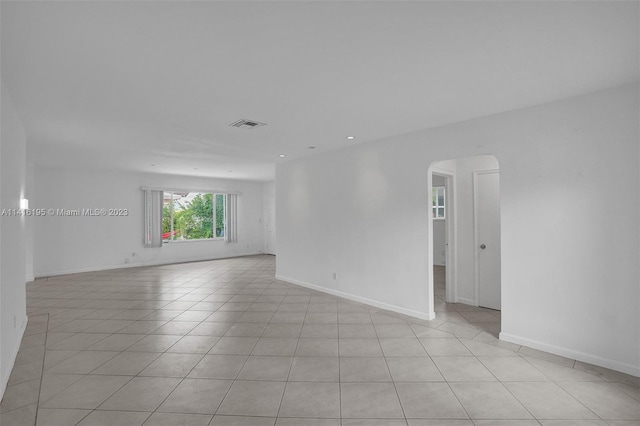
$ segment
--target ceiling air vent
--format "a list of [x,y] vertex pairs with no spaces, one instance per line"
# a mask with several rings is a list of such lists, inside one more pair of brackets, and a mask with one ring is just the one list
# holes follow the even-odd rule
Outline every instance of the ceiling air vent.
[[259,122],[252,120],[242,119],[237,121],[230,124],[230,126],[240,128],[250,129],[258,127],[264,126],[267,124]]

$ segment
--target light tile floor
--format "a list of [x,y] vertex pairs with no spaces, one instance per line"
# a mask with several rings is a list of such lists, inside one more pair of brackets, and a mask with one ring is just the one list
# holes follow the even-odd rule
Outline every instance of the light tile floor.
[[78,274],[37,280],[27,286],[29,322],[0,411],[1,426],[90,425],[163,425],[392,426],[533,425],[556,426],[583,425],[636,426],[640,424],[640,390],[637,378],[496,340],[500,325],[500,312],[444,302],[444,270],[436,268],[436,320],[422,321],[274,280],[275,258],[267,255],[202,262]]

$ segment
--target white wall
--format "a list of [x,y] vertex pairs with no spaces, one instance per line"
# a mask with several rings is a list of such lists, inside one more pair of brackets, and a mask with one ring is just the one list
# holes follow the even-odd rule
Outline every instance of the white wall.
[[270,254],[276,255],[276,191],[275,182],[268,182],[264,184],[263,201],[264,241],[264,252]]
[[[210,259],[259,253],[263,253],[263,235],[262,216],[263,184],[259,182],[240,181],[161,175],[112,172],[112,173],[65,170],[37,166],[34,175],[36,193],[32,208],[58,209],[109,208],[128,209],[129,215],[125,217],[57,217],[49,216],[35,218],[34,272],[36,276],[43,276],[129,266]],[[243,194],[238,197],[238,243],[226,243],[220,240],[165,243],[162,248],[143,248],[143,193],[140,186],[202,190],[239,191]]]
[[[34,230],[34,218],[30,216],[25,218],[25,257],[26,267],[25,274],[27,283],[35,279],[33,267],[34,267],[33,260],[33,256],[34,246],[33,242],[34,236],[33,234]],[[34,182],[34,165],[31,163],[26,163],[26,189],[25,198],[32,200],[35,193]]]
[[[25,259],[25,217],[2,215],[0,219],[0,399],[4,393],[26,324]],[[26,138],[23,125],[15,110],[5,86],[1,84],[0,94],[1,98],[0,171],[0,209],[20,209],[20,199],[25,196]]]
[[[486,154],[495,154],[500,164],[501,177],[502,263],[502,337],[503,339],[640,376],[639,274],[638,270],[639,230],[638,84],[633,84],[557,102],[381,140],[308,158],[281,163],[276,167],[277,201],[278,276],[289,281],[315,286],[425,318],[433,315],[433,291],[428,272],[430,195],[428,191],[428,166],[435,161]],[[612,179],[605,183],[601,173],[609,173]]]

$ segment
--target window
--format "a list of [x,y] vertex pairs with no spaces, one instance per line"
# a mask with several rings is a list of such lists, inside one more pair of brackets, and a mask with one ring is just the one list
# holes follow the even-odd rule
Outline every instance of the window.
[[445,187],[439,186],[441,187],[432,187],[432,210],[434,219],[445,219]]
[[163,191],[162,238],[164,242],[173,241],[212,239],[225,238],[225,216],[226,194],[191,192]]
[[205,240],[223,240],[228,243],[234,243],[238,241],[237,219],[238,201],[239,193],[224,193],[212,191],[166,190],[142,187],[145,197],[145,224],[144,243],[145,247],[162,247],[163,242]]

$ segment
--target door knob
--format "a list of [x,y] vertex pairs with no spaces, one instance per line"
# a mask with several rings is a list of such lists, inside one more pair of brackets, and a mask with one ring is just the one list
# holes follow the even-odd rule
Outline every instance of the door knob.
[[485,248],[486,250],[486,245],[484,244],[482,244],[481,243],[480,248],[484,250]]

